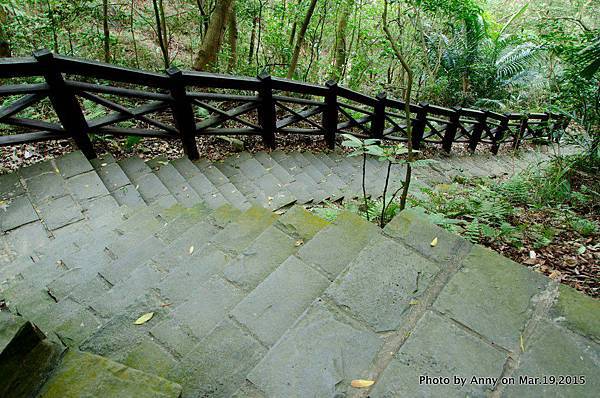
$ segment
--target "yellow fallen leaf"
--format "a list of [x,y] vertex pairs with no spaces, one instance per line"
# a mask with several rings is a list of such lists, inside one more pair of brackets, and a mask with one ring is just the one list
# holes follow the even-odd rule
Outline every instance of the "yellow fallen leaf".
[[295,242],[295,246],[297,247],[301,246],[304,242],[303,240],[298,240]]
[[436,236],[431,242],[431,247],[433,247],[437,246],[438,242],[438,238]]
[[144,324],[150,320],[151,320],[154,315],[154,312],[149,312],[139,317],[134,323],[136,325],[140,325]]
[[194,251],[194,246],[190,246],[189,251],[190,256]]
[[520,335],[520,347],[522,352],[525,352],[524,344],[524,340],[522,335]]
[[351,380],[351,386],[354,388],[364,388],[369,387],[374,384],[374,381],[370,380],[355,379],[357,380]]
[[418,300],[414,300],[414,299],[410,301],[409,304],[410,305],[418,305],[419,303],[419,301]]

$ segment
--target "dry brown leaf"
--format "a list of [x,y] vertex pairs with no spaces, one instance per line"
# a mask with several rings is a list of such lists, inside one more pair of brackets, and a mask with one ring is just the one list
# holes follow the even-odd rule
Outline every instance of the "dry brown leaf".
[[370,380],[357,379],[351,381],[351,386],[354,388],[365,388],[369,387],[374,384],[374,381]]
[[142,325],[151,320],[154,315],[154,312],[149,312],[139,317],[134,323],[136,325]]
[[436,247],[438,243],[438,239],[436,236],[431,242],[431,247]]

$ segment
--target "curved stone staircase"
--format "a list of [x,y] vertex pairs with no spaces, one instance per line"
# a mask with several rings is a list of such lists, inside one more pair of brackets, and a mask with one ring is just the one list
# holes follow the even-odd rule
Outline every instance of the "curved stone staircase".
[[[129,159],[117,162],[108,157],[90,162],[77,152],[0,177],[5,210],[1,219],[3,251],[0,298],[12,314],[26,318],[47,334],[38,338],[60,350],[54,365],[40,378],[40,396],[67,396],[68,386],[100,396],[122,396],[139,382],[149,385],[136,396],[178,396],[180,384],[185,397],[301,397],[366,396],[349,385],[352,379],[376,379],[370,397],[413,396],[481,396],[491,391],[504,396],[534,396],[541,391],[530,386],[496,386],[492,385],[438,386],[418,385],[419,374],[511,377],[541,373],[586,375],[588,384],[563,387],[560,391],[586,397],[599,389],[597,374],[600,333],[598,303],[504,258],[427,223],[417,209],[403,212],[382,230],[352,213],[343,213],[331,224],[306,211],[300,204],[360,195],[360,159],[349,159],[337,153],[239,153],[220,163]],[[519,161],[507,157],[450,159],[420,170],[415,187],[433,185],[459,175],[486,175],[512,172],[539,157],[527,154]],[[101,390],[107,386],[83,375],[88,384],[79,386],[71,377],[74,368],[98,368],[122,390]],[[373,188],[382,183],[381,165],[369,162],[369,183]],[[140,325],[133,324],[141,315],[151,313],[153,318]],[[544,392],[552,394],[557,386],[546,386]]]

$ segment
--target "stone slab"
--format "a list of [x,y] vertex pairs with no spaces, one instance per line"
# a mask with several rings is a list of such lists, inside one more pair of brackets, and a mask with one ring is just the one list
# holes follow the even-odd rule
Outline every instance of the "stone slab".
[[320,231],[329,225],[330,223],[321,218],[312,214],[301,206],[293,206],[283,215],[278,219],[277,224],[289,235],[302,240],[301,244],[311,239]]
[[265,344],[270,346],[274,344],[311,303],[314,299],[320,295],[329,284],[329,280],[294,256],[290,257],[274,271],[241,302],[232,311],[233,316],[250,330],[259,339]]
[[7,231],[29,223],[39,219],[38,215],[34,209],[29,199],[25,194],[17,197],[11,198],[5,201],[3,206],[0,209],[0,231]]
[[181,394],[181,386],[165,379],[130,368],[124,365],[96,355],[71,350],[66,353],[59,367],[45,384],[39,396],[46,398],[76,398],[85,396],[144,397],[178,398]]
[[600,301],[594,299],[581,293],[574,289],[565,285],[560,285],[559,290],[559,295],[550,312],[550,316],[557,322],[573,331],[600,343]]
[[378,332],[384,332],[398,329],[401,325],[404,312],[409,308],[411,300],[417,300],[425,293],[431,281],[440,270],[440,266],[389,238],[377,235],[352,263],[346,272],[338,277],[327,290],[325,294],[340,306],[366,322]]
[[247,378],[268,396],[277,397],[301,398],[306,397],[333,397],[336,393],[344,394],[350,391],[350,380],[359,378],[368,367],[381,347],[381,339],[374,333],[349,324],[344,318],[332,312],[319,302],[315,302],[299,320],[268,353],[265,357],[249,374]]
[[96,171],[98,175],[105,185],[107,189],[111,192],[113,192],[131,183],[129,179],[118,164],[114,163],[111,163],[104,166],[99,167]]
[[60,175],[52,172],[33,177],[27,180],[26,184],[28,191],[32,198],[35,204],[39,204],[59,198],[64,196],[68,193],[63,179]]
[[75,151],[62,156],[54,160],[57,168],[59,172],[64,178],[68,178],[94,170],[92,166],[88,160],[81,151]]
[[[525,398],[534,397],[592,397],[597,396],[600,389],[600,380],[597,375],[600,364],[600,346],[569,331],[561,328],[550,322],[543,322],[536,330],[534,335],[524,343],[525,352],[521,354],[518,368],[512,375],[515,379],[515,385],[506,386],[503,396],[507,397],[516,396]],[[533,381],[534,384],[528,385],[526,380],[532,380],[538,378],[537,382]],[[567,376],[567,378],[561,380],[561,376]],[[543,375],[547,376],[545,381]]]
[[435,309],[474,330],[507,350],[518,350],[522,331],[531,314],[534,298],[543,292],[549,282],[544,276],[531,270],[481,246],[475,246],[462,263],[462,268],[454,275],[440,294],[434,304]]
[[131,208],[135,208],[145,206],[146,204],[141,196],[132,184],[128,184],[112,192],[112,194],[116,201],[122,206],[127,206]]
[[24,187],[21,182],[18,173],[12,173],[0,175],[0,199],[5,200],[18,196],[23,195],[25,191]]
[[[486,397],[495,385],[489,384],[475,385],[470,383],[472,376],[491,377],[500,378],[507,354],[489,345],[450,321],[431,312],[426,312],[414,330],[374,386],[370,396],[374,398],[403,397]],[[468,379],[465,385],[433,385],[420,380],[420,375],[434,377],[449,377],[452,382],[455,375]]]
[[[192,255],[181,261],[179,267],[171,271],[157,286],[161,296],[167,299],[172,303],[180,303],[190,298],[190,292],[194,291],[211,277],[222,272],[229,260],[229,257],[213,246],[209,246],[201,250],[197,249],[196,255]],[[156,266],[161,266],[161,263]]]
[[251,290],[255,287],[290,255],[296,251],[296,240],[274,227],[269,227],[256,238],[252,244],[243,250],[238,256],[233,259],[223,271],[223,277],[247,291]]
[[[418,208],[414,208],[405,210],[395,217],[384,227],[384,233],[389,236],[395,238],[400,239],[408,245],[424,255],[440,263],[444,263],[460,261],[469,251],[473,246],[461,237],[430,223],[422,210]],[[438,240],[437,245],[432,248],[431,243],[436,237]]]
[[254,239],[274,222],[277,216],[268,210],[254,205],[239,216],[235,222],[229,224],[210,241],[226,251],[235,251],[243,249],[249,245]]
[[200,202],[200,197],[193,188],[181,175],[174,166],[170,164],[166,164],[161,166],[155,173],[168,190],[177,200],[181,204],[186,207],[191,207]]
[[82,210],[73,199],[71,196],[64,196],[42,204],[38,204],[38,209],[40,217],[49,230],[54,230],[83,219]]
[[308,263],[319,267],[333,280],[343,269],[347,267],[356,256],[380,230],[376,226],[349,212],[342,212],[336,220],[336,224],[331,225],[321,231],[312,239],[307,243],[301,247],[298,253],[299,258]]
[[91,171],[76,175],[66,180],[67,186],[72,194],[78,201],[82,201],[102,196],[109,194],[109,192],[100,178],[95,171]]
[[195,349],[182,359],[181,363],[169,373],[167,377],[182,384],[184,388],[184,397],[230,397],[243,383],[247,374],[256,364],[266,352],[265,348],[258,343],[253,337],[239,328],[229,320],[224,320],[205,338],[197,345]]
[[244,298],[244,293],[218,276],[213,276],[200,286],[193,292],[188,292],[187,301],[174,308],[172,316],[177,324],[186,325],[196,338],[200,339],[208,335],[217,324],[227,317],[227,313]]

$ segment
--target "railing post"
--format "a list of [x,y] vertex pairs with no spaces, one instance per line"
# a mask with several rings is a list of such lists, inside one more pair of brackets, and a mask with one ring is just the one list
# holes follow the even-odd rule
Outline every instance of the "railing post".
[[500,121],[500,125],[495,129],[492,135],[492,143],[491,152],[496,156],[499,150],[500,143],[503,138],[504,134],[508,129],[508,122],[509,120],[507,115],[503,115],[503,117]]
[[413,122],[412,139],[412,145],[414,149],[420,149],[422,140],[424,135],[426,124],[429,104],[426,102],[422,102],[418,104],[420,108],[416,114],[416,118]]
[[378,139],[383,139],[384,132],[385,126],[385,103],[387,95],[385,92],[380,92],[382,93],[377,94],[376,99],[377,101],[374,106],[373,118],[371,124],[371,137]]
[[257,77],[261,82],[261,87],[259,91],[260,103],[258,110],[258,116],[261,127],[263,131],[263,141],[266,146],[272,149],[276,147],[275,133],[277,128],[276,123],[276,113],[275,102],[273,98],[272,79],[268,73],[264,72]]
[[443,148],[447,153],[451,153],[451,148],[455,138],[458,129],[460,116],[460,112],[461,108],[459,107],[453,107],[454,113],[450,116],[448,125],[446,129],[446,132],[444,136],[442,144]]
[[328,91],[325,97],[325,108],[323,112],[323,117],[322,121],[325,132],[325,141],[330,149],[335,149],[335,138],[337,130],[338,119],[337,100],[337,83],[332,80],[326,82],[325,86],[327,87]]
[[522,140],[524,137],[528,127],[528,116],[529,115],[525,114],[521,116],[521,121],[518,133],[514,140],[513,145],[513,149],[518,149]]
[[482,135],[485,125],[487,116],[484,112],[483,114],[476,117],[477,121],[473,128],[470,139],[469,144],[469,149],[471,152],[475,152],[477,146],[481,139]]
[[195,118],[192,106],[186,95],[186,90],[182,71],[175,67],[171,67],[166,72],[171,80],[170,91],[173,101],[171,105],[172,110],[176,127],[180,134],[184,151],[190,160],[196,160],[200,157],[195,139],[196,133]]
[[49,98],[60,122],[65,130],[73,139],[77,146],[88,159],[92,159],[97,157],[90,139],[88,135],[89,127],[79,103],[72,88],[66,85],[65,81],[61,73],[56,66],[53,53],[46,49],[34,51],[33,55],[42,68],[45,80],[49,87]]

